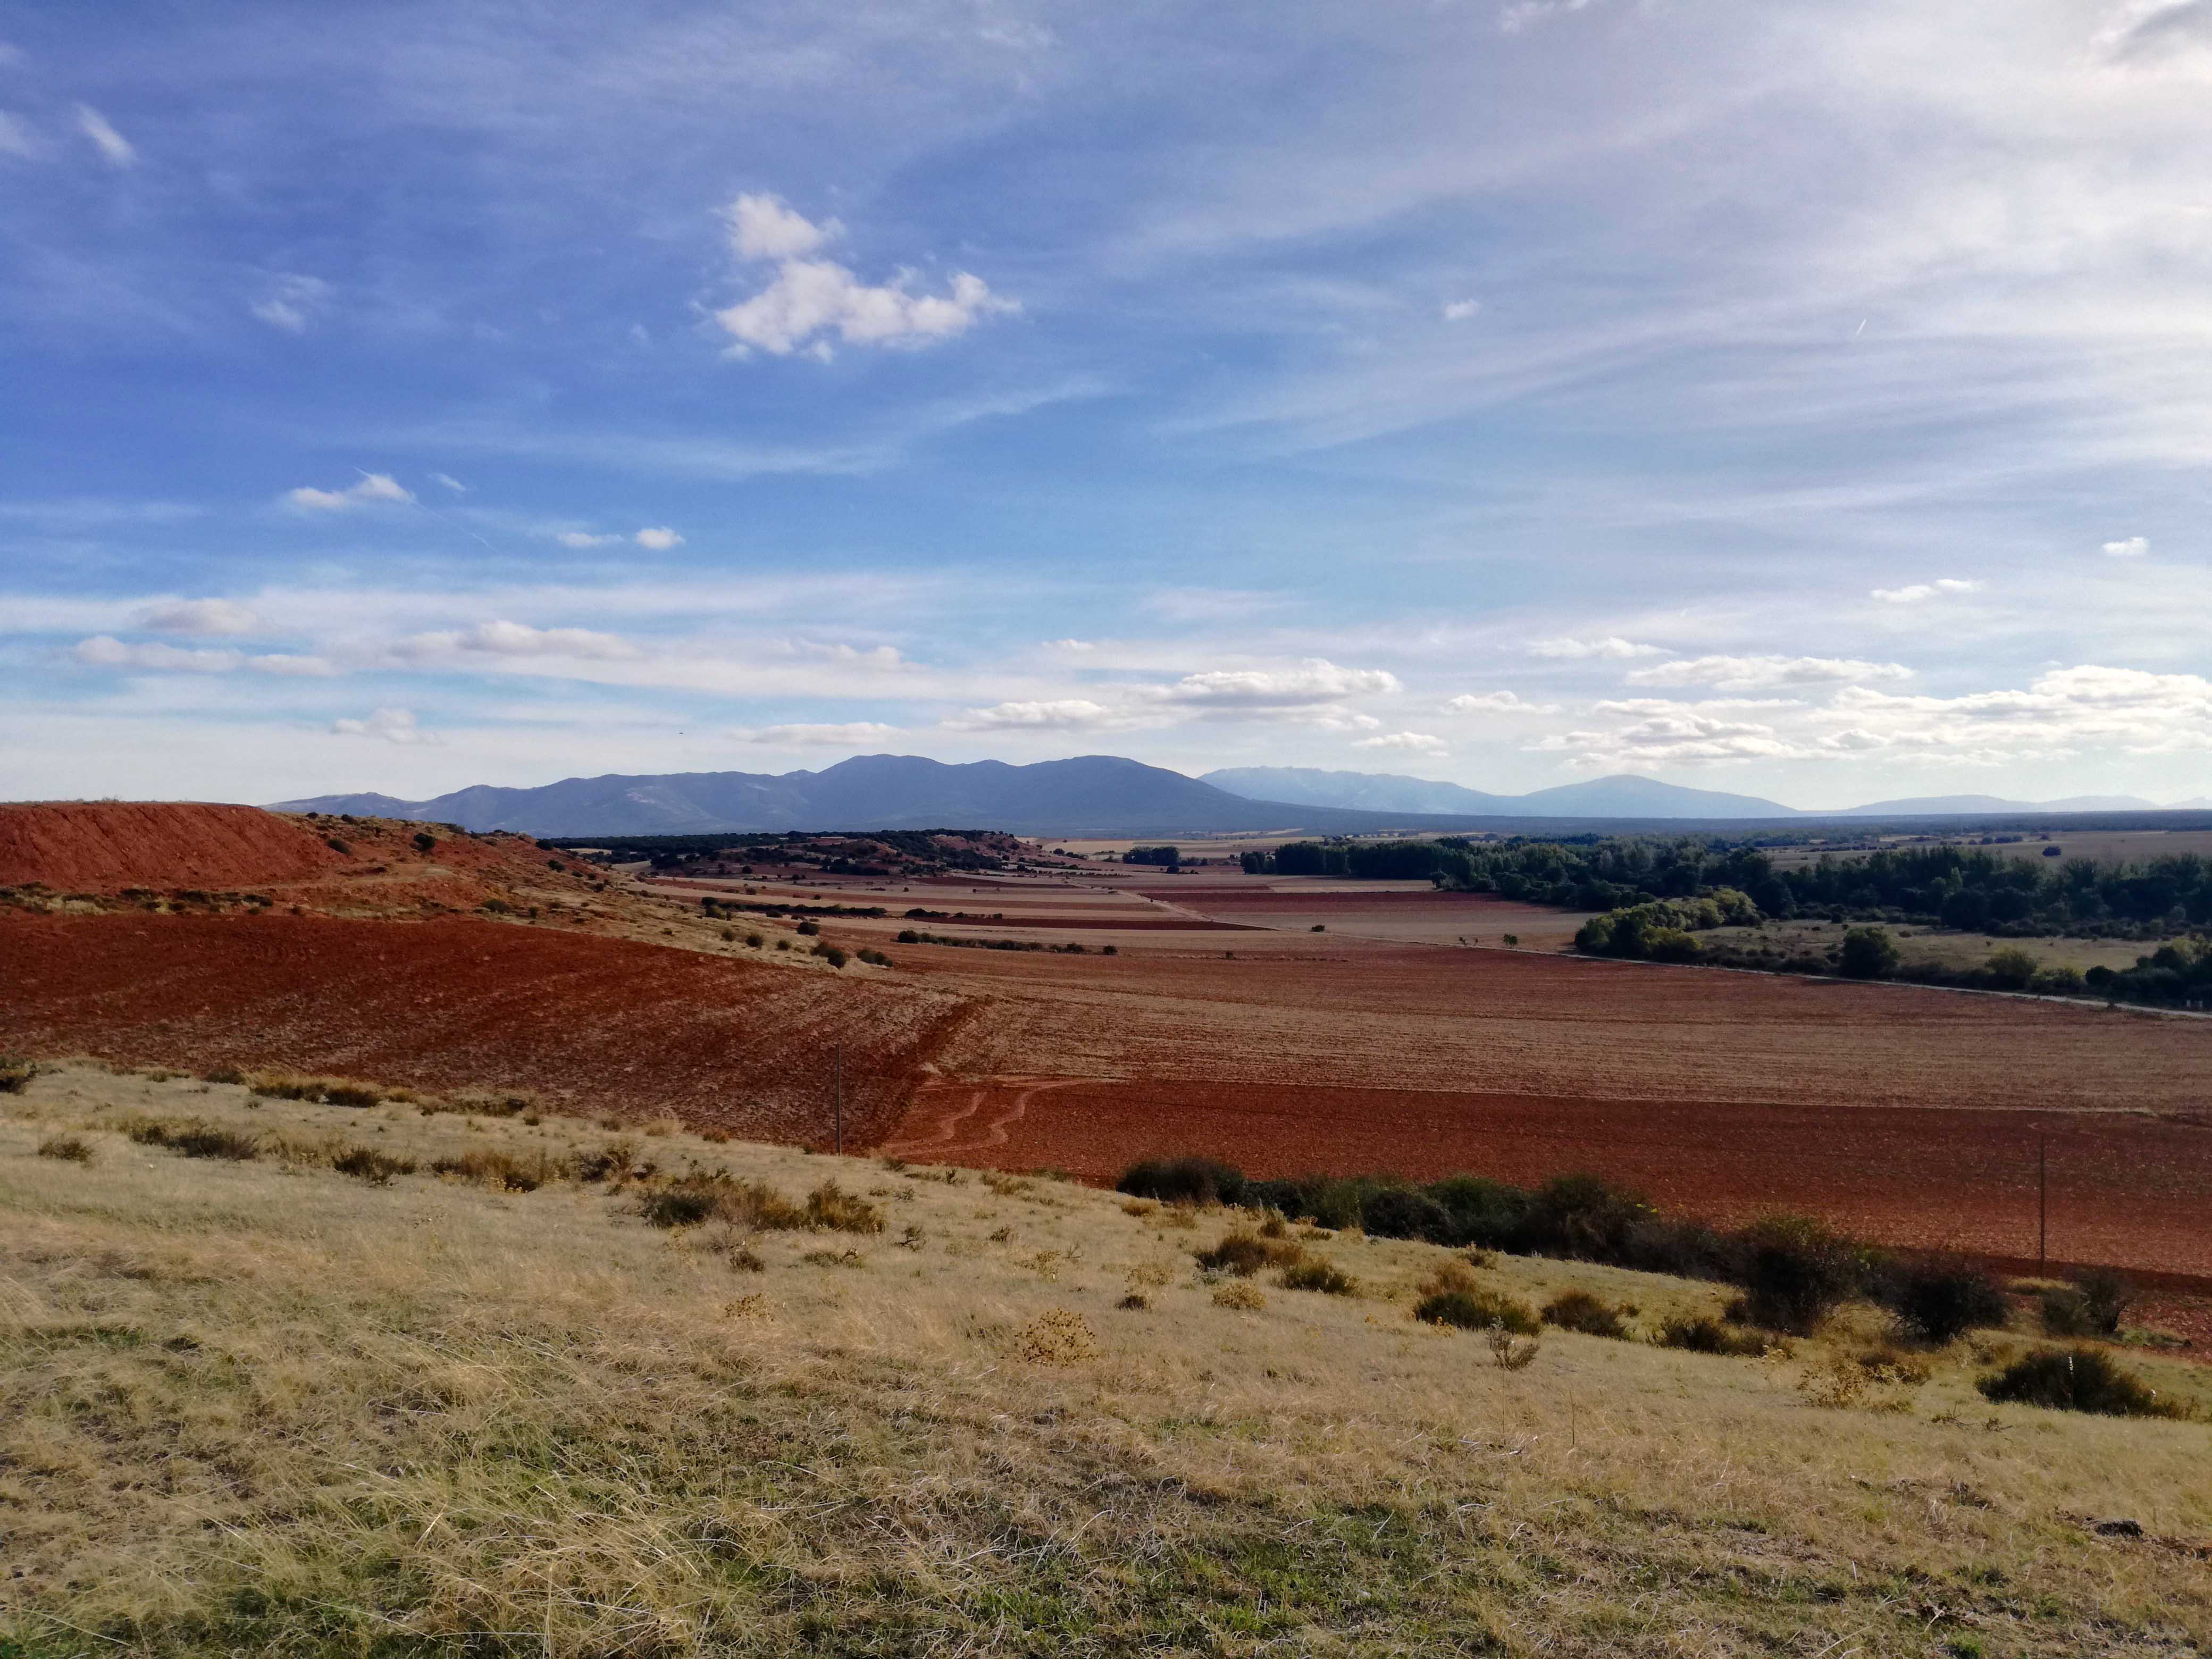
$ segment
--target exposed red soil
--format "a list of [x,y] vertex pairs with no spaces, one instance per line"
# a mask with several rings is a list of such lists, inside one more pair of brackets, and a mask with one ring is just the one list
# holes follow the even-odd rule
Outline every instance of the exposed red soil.
[[856,981],[617,939],[464,918],[405,923],[287,916],[125,915],[0,917],[0,1048],[203,1070],[222,1065],[333,1072],[435,1091],[526,1088],[568,1109],[643,1118],[666,1113],[750,1138],[826,1144],[830,1135],[832,1045],[842,1044],[848,1143],[866,1146],[895,1123],[923,1068],[965,1014],[959,1000],[906,985]]
[[1662,1205],[1727,1223],[1780,1208],[1814,1212],[1855,1232],[1889,1242],[2032,1259],[2037,1251],[2037,1138],[2049,1137],[2051,1258],[2212,1276],[2212,1130],[2134,1114],[1813,1107],[1803,1104],[1586,1099],[1414,1091],[1022,1077],[936,1081],[924,1088],[888,1150],[1011,1169],[1054,1167],[1109,1182],[1139,1156],[1197,1152],[1223,1158],[1256,1175],[1390,1170],[1423,1180],[1468,1170],[1526,1185],[1565,1172],[1589,1170],[1644,1191]]
[[299,821],[244,805],[185,803],[82,802],[0,805],[0,887],[40,884],[65,892],[113,892],[124,889],[226,888],[313,879],[349,861]]

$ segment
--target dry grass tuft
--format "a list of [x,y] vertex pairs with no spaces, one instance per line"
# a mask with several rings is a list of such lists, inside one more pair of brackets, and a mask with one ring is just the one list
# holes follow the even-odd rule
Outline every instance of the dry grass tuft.
[[1098,1346],[1095,1331],[1081,1315],[1063,1306],[1048,1309],[1018,1334],[1015,1349],[1021,1358],[1036,1364],[1064,1366],[1078,1365],[1097,1357]]
[[94,1153],[92,1146],[79,1135],[64,1134],[49,1137],[41,1141],[37,1149],[38,1156],[61,1161],[88,1164],[94,1160]]
[[1259,1286],[1249,1280],[1241,1279],[1231,1280],[1216,1288],[1211,1298],[1214,1305],[1238,1310],[1256,1311],[1267,1307],[1267,1297]]
[[805,1213],[807,1226],[865,1235],[881,1234],[885,1224],[880,1209],[865,1199],[845,1192],[833,1178],[825,1182],[808,1194]]

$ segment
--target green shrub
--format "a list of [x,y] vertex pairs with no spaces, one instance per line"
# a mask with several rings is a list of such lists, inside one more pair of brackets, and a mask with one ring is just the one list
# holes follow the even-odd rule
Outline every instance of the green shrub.
[[412,838],[413,844],[418,851],[426,854],[434,849],[437,843],[435,838],[428,832],[417,832]]
[[39,1070],[34,1063],[27,1059],[9,1054],[0,1054],[0,1094],[21,1094]]
[[2033,1351],[1999,1372],[1978,1380],[1977,1389],[1992,1402],[2027,1404],[2050,1408],[2118,1416],[2175,1417],[2183,1413],[2098,1349],[2086,1347],[2067,1349],[2047,1348]]
[[1674,1316],[1665,1320],[1652,1339],[1657,1346],[1698,1353],[1733,1357],[1759,1357],[1767,1351],[1765,1340],[1755,1333],[1736,1329],[1710,1316]]
[[1540,1311],[1543,1322],[1560,1328],[1604,1338],[1624,1340],[1631,1334],[1620,1311],[1589,1291],[1571,1289],[1553,1298]]
[[834,1180],[825,1182],[807,1195],[805,1214],[808,1226],[862,1234],[878,1234],[884,1231],[884,1223],[880,1210],[863,1198],[847,1193]]
[[169,1130],[161,1144],[185,1157],[243,1162],[257,1158],[262,1146],[258,1136],[230,1130],[196,1120]]
[[1243,1171],[1221,1161],[1198,1157],[1144,1160],[1130,1167],[1117,1183],[1116,1190],[1125,1195],[1152,1199],[1165,1203],[1235,1204],[1241,1201],[1248,1183]]
[[43,1140],[37,1149],[38,1156],[63,1161],[83,1164],[91,1162],[94,1156],[93,1147],[78,1135],[58,1135]]
[[915,944],[920,942],[921,935],[915,930],[911,928],[901,929],[896,937],[896,942],[903,944]]
[[798,923],[795,931],[799,935],[810,937],[818,935],[820,929],[818,922],[808,920]]
[[1749,1323],[1795,1334],[1808,1334],[1855,1289],[1863,1276],[1863,1265],[1852,1246],[1819,1221],[1805,1217],[1782,1215],[1765,1218],[1746,1230],[1741,1239],[1743,1255],[1739,1282],[1744,1287],[1743,1312]]
[[1887,931],[1878,927],[1856,927],[1847,930],[1842,941],[1838,970],[1845,976],[1868,980],[1885,978],[1895,973],[1902,958],[1899,951]]
[[2003,1326],[2010,1309],[2001,1285],[1987,1270],[1960,1258],[1929,1255],[1892,1264],[1883,1271],[1875,1289],[1879,1299],[1894,1312],[1906,1334],[1935,1345],[1947,1344],[1969,1330]]
[[1997,988],[2011,990],[2027,989],[2037,975],[2038,965],[2033,955],[2017,946],[2007,946],[1994,951],[1986,961],[1984,972]]
[[1303,1247],[1288,1239],[1271,1238],[1241,1230],[1230,1232],[1212,1248],[1194,1253],[1200,1267],[1210,1273],[1225,1273],[1239,1277],[1250,1277],[1266,1267],[1293,1267],[1304,1260]]
[[1495,1329],[1529,1337],[1540,1334],[1541,1323],[1534,1310],[1518,1299],[1482,1285],[1465,1265],[1455,1261],[1444,1263],[1420,1284],[1413,1316],[1421,1322],[1471,1330]]
[[559,1171],[541,1154],[529,1160],[493,1149],[476,1149],[455,1157],[442,1158],[433,1161],[431,1170],[440,1176],[465,1180],[506,1191],[527,1193],[557,1177]]
[[2041,1299],[2042,1324],[2046,1332],[2053,1335],[2114,1337],[2134,1297],[2132,1286],[2118,1274],[2100,1269],[2083,1275],[2073,1284],[2045,1291]]
[[748,947],[756,950],[762,948],[763,942],[763,938],[759,933],[754,932],[746,933],[744,942]]

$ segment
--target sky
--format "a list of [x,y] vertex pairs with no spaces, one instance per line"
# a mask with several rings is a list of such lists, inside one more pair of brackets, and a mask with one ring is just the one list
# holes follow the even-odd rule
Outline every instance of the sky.
[[1345,4],[763,3],[0,4],[0,796],[270,799],[366,788],[405,797],[609,772],[816,769],[859,752],[1023,761],[1113,752],[1188,772],[1269,763],[1409,774],[1509,793],[1622,770],[1817,807],[1913,794],[2212,793],[2212,0],[2012,1],[1823,0],[1348,0]]

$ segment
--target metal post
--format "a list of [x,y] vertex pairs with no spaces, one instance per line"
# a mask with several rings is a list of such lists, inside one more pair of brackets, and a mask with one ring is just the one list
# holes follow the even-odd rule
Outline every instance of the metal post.
[[842,1042],[833,1048],[833,1109],[835,1116],[835,1149],[838,1156],[842,1156]]
[[2039,1133],[2039,1272],[2047,1272],[2047,1133]]

